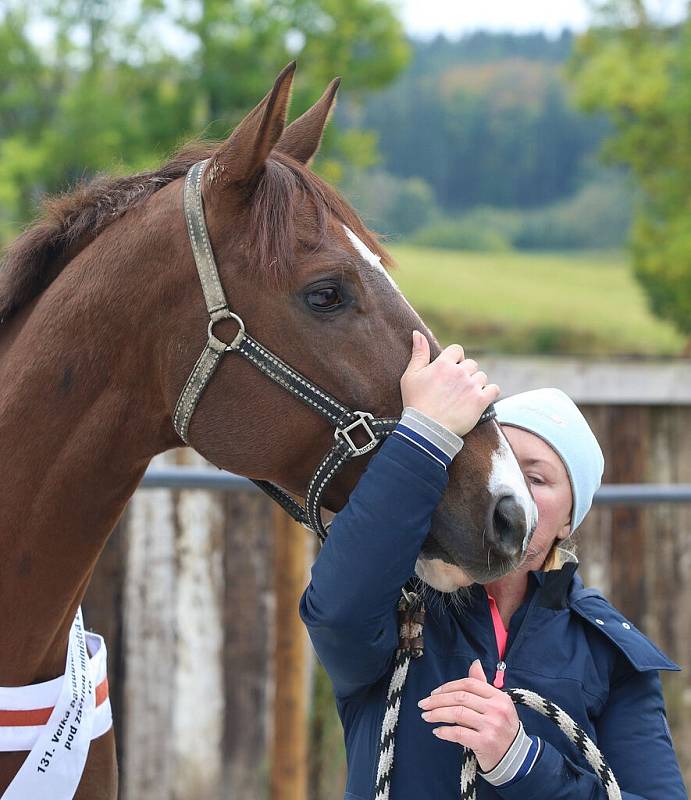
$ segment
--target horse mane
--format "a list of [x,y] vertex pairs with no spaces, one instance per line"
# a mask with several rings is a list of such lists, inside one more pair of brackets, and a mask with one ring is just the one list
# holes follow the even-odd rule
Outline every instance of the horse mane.
[[[46,289],[66,265],[98,236],[107,226],[147,200],[156,192],[174,180],[184,176],[193,164],[212,155],[218,147],[218,142],[194,141],[184,146],[159,169],[124,177],[100,175],[89,181],[79,183],[72,191],[43,199],[40,217],[8,247],[0,263],[0,324]],[[374,251],[378,251],[378,238],[368,230],[354,210],[334,189],[303,165],[275,149],[268,160],[251,197],[251,216],[252,236],[247,239],[253,264],[259,266],[259,276],[275,287],[283,286],[291,273],[295,249],[298,245],[295,221],[297,211],[307,199],[316,210],[319,238],[317,249],[325,237],[330,213],[354,231]],[[383,251],[383,263],[390,265],[387,254]]]
[[72,191],[43,199],[40,217],[8,247],[0,264],[0,323],[46,289],[66,265],[110,224],[124,215],[126,211],[141,204],[159,189],[183,175],[197,161],[208,156],[213,150],[213,144],[198,141],[185,146],[167,163],[157,170],[124,177],[101,176],[79,183]]

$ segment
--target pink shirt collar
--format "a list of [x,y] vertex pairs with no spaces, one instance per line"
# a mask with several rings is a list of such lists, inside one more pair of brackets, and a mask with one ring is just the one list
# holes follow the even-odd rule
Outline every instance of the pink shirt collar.
[[[508,637],[508,632],[503,623],[494,597],[487,592],[489,604],[498,651],[500,661],[503,661]],[[498,669],[494,678],[493,685],[498,688],[502,688],[504,681],[504,670]]]

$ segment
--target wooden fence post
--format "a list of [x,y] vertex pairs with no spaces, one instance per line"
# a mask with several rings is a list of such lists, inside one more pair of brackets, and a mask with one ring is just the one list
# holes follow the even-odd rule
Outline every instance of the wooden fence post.
[[[616,505],[612,511],[612,536],[611,581],[613,603],[638,626],[643,626],[643,619],[647,602],[645,579],[645,507],[632,505]],[[649,408],[640,406],[612,406],[608,409],[610,433],[610,450],[607,468],[607,483],[640,483],[646,480],[646,465],[649,458],[650,419]]]
[[279,506],[273,509],[273,522],[275,534],[275,576],[276,598],[275,678],[274,729],[271,775],[271,800],[307,800],[307,699],[305,689],[307,670],[306,632],[298,614],[298,603],[306,584],[306,564],[308,541],[307,531],[292,520]]

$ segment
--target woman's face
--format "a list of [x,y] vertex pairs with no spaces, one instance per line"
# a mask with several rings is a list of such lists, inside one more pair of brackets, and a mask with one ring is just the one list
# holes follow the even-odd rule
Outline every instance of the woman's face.
[[532,433],[510,425],[503,425],[502,429],[512,447],[533,494],[538,510],[538,523],[528,547],[526,560],[519,571],[535,570],[540,569],[555,539],[564,539],[569,536],[572,504],[571,486],[566,469],[560,457],[544,440]]

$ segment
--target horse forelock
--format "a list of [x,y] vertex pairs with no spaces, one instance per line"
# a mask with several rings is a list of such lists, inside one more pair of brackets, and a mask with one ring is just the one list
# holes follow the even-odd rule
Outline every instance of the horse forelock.
[[[98,176],[87,182],[80,183],[70,192],[46,198],[42,204],[40,217],[8,247],[0,263],[0,324],[46,289],[66,265],[88,245],[108,226],[173,181],[184,176],[193,164],[211,156],[218,146],[217,142],[195,141],[186,145],[159,169],[123,177]],[[354,210],[337,191],[299,162],[275,149],[267,161],[257,185],[249,198],[252,233],[248,240],[249,253],[258,278],[277,288],[285,285],[292,272],[299,235],[296,212],[307,201],[314,209],[319,236],[316,250],[324,243],[330,215],[350,228],[373,250],[379,249],[377,237],[369,231]],[[390,265],[390,261],[384,252],[383,263]]]
[[251,239],[248,243],[254,265],[258,267],[258,276],[276,288],[284,287],[293,273],[296,251],[299,245],[298,211],[309,206],[313,209],[317,235],[316,242],[312,242],[312,248],[315,253],[322,247],[327,236],[330,217],[356,232],[358,236],[371,250],[382,254],[382,261],[387,267],[392,265],[391,259],[381,247],[378,236],[368,229],[352,206],[331,186],[301,163],[275,149],[267,161],[251,200]]

